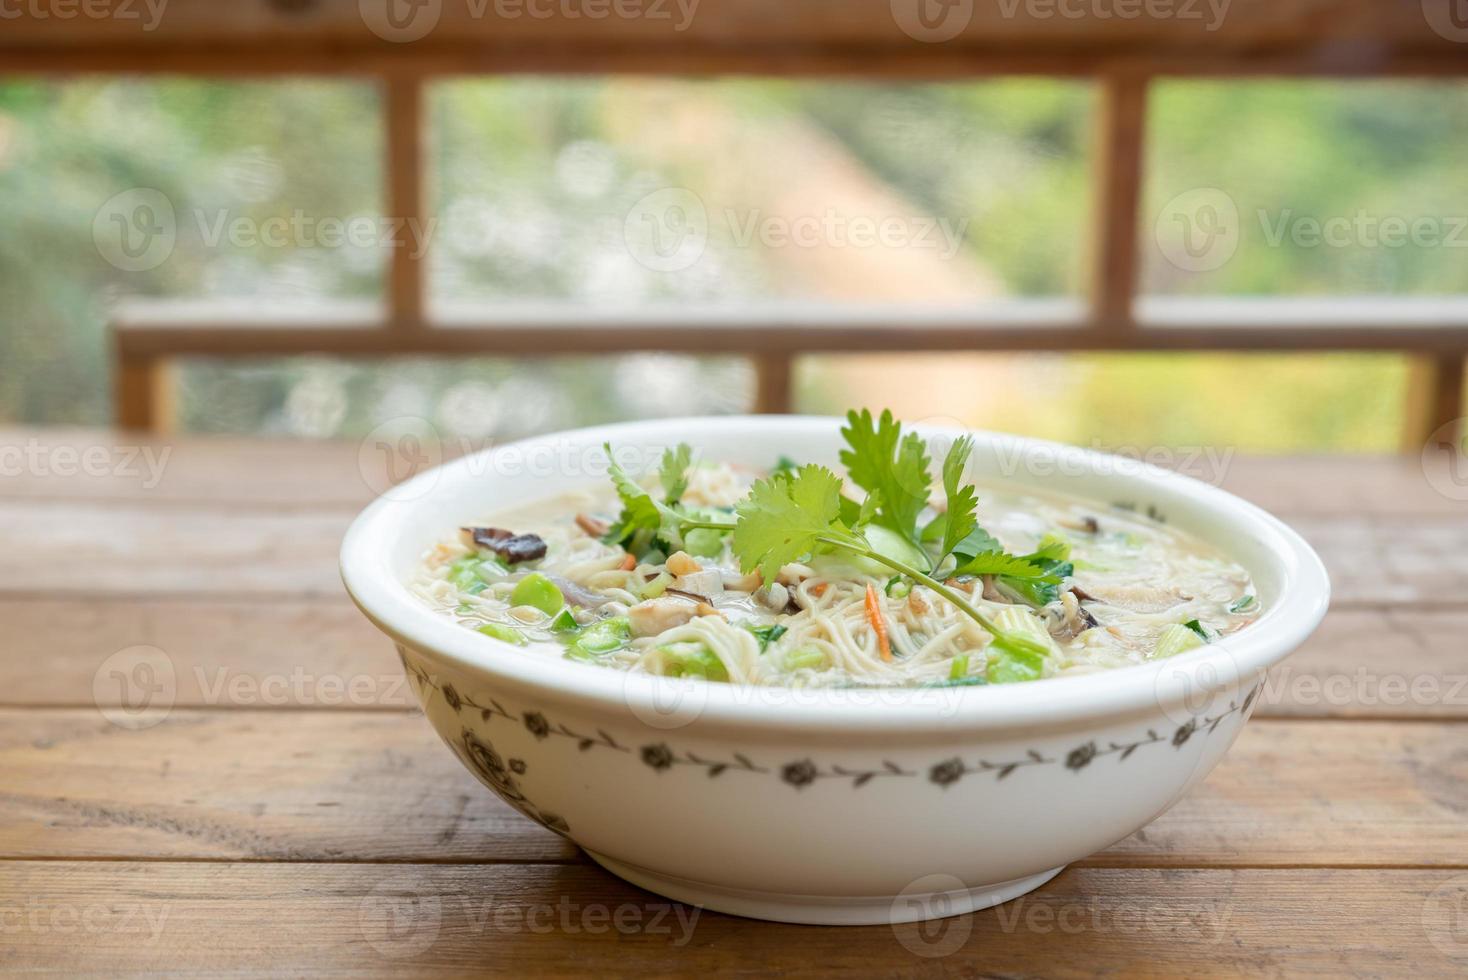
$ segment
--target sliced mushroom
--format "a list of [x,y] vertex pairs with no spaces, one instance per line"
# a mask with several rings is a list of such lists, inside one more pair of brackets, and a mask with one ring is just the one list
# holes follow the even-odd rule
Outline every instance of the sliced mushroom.
[[698,615],[701,603],[697,600],[675,596],[664,596],[642,602],[631,607],[627,614],[633,634],[637,636],[654,636],[687,623]]

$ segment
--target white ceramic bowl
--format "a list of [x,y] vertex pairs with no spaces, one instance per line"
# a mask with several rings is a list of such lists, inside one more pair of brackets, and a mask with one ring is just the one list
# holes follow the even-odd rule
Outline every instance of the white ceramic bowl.
[[[340,555],[345,586],[364,613],[394,641],[431,724],[471,771],[516,809],[576,842],[611,872],[668,897],[736,914],[793,922],[847,924],[908,921],[963,912],[1008,900],[1044,883],[1064,866],[1133,833],[1164,811],[1217,764],[1250,714],[1265,670],[1293,651],[1316,627],[1327,608],[1329,584],[1320,560],[1297,534],[1263,511],[1214,487],[1133,461],[1008,435],[978,433],[970,473],[976,481],[1049,488],[1106,504],[1124,503],[1154,512],[1216,545],[1251,571],[1266,612],[1257,622],[1227,639],[1170,660],[1084,676],[1005,686],[918,690],[809,692],[666,680],[532,655],[458,626],[421,607],[402,584],[427,548],[459,526],[544,497],[604,482],[604,441],[654,465],[659,449],[686,440],[704,457],[768,468],[779,455],[836,466],[839,420],[802,417],[735,417],[655,421],[575,431],[496,448],[424,473],[371,504],[349,529]],[[918,427],[932,439],[950,439],[959,431]]]

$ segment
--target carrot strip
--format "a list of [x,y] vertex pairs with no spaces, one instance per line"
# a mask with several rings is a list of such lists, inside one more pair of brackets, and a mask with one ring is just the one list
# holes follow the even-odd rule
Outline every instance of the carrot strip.
[[625,571],[635,570],[637,563],[635,556],[627,552],[622,562],[620,568]]
[[868,582],[866,589],[866,609],[869,620],[877,636],[882,659],[886,662],[891,662],[892,658],[891,647],[886,625],[881,612],[878,594],[874,586]]
[[818,598],[822,597],[825,593],[828,587],[828,583],[823,582],[816,585],[811,588],[811,594]]

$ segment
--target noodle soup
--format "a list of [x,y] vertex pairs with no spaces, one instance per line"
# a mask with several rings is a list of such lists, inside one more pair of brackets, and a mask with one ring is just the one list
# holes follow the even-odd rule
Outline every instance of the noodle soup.
[[651,531],[617,540],[629,508],[629,490],[578,493],[487,518],[484,527],[465,528],[427,553],[410,585],[422,602],[465,627],[517,646],[519,655],[566,658],[606,668],[745,684],[792,686],[957,686],[1010,683],[1131,665],[1200,647],[1247,625],[1263,611],[1246,570],[1152,514],[1001,487],[973,486],[982,532],[994,544],[977,558],[936,555],[944,545],[928,537],[946,511],[942,498],[926,502],[908,539],[874,523],[853,534],[871,553],[816,544],[800,559],[761,569],[737,552],[746,545],[730,527],[743,514],[754,483],[767,475],[715,464],[689,467],[677,497],[684,524],[672,544]]

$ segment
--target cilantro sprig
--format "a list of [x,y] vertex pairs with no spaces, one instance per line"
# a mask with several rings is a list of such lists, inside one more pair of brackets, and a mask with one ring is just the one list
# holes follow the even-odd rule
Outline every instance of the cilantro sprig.
[[[932,483],[927,443],[916,433],[904,434],[888,410],[876,418],[867,410],[849,412],[842,435],[848,446],[839,453],[850,480],[867,494],[859,503],[843,495],[841,476],[816,463],[799,466],[784,458],[768,478],[755,482],[747,496],[735,505],[734,521],[713,520],[680,505],[693,455],[685,444],[665,452],[659,474],[665,500],[659,501],[629,477],[613,459],[608,470],[622,503],[622,513],[604,539],[641,554],[657,543],[681,548],[684,533],[699,528],[732,534],[732,548],[745,574],[758,570],[766,581],[773,581],[785,565],[804,560],[817,551],[835,550],[874,561],[942,596],[991,635],[997,655],[1036,664],[1049,653],[1044,644],[1021,633],[1003,629],[937,575],[989,575],[1016,597],[1037,607],[1057,598],[1060,583],[1072,570],[1064,540],[1047,538],[1033,555],[1013,556],[978,523],[978,491],[962,479],[974,445],[969,436],[954,440],[941,469],[946,510],[920,529],[917,522],[927,507]],[[913,553],[929,560],[924,569],[874,546],[867,531],[884,527],[913,545]]]

